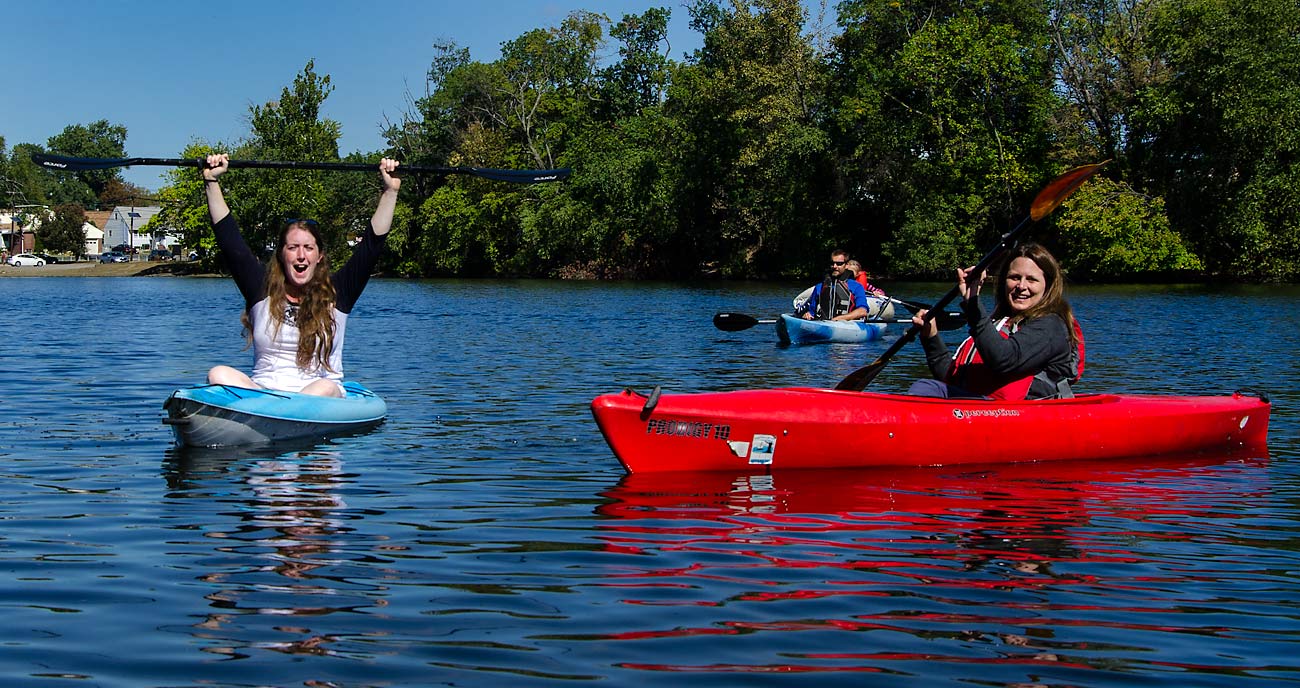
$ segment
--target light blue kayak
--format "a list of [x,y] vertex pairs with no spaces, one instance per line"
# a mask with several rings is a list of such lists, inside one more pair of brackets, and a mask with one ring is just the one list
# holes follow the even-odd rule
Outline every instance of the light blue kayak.
[[384,400],[357,382],[344,382],[345,397],[336,398],[260,389],[250,389],[225,385],[201,385],[177,390],[162,404],[168,415],[162,421],[172,427],[178,444],[186,446],[229,446],[268,443],[291,439],[318,438],[365,429],[378,424],[386,417],[387,407]]
[[782,314],[776,324],[778,338],[782,344],[851,343],[861,343],[880,339],[888,324],[880,322],[809,320],[787,314]]

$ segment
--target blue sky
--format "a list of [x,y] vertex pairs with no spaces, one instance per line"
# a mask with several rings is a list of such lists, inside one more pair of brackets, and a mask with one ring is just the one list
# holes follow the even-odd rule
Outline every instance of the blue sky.
[[[434,41],[450,39],[470,50],[473,59],[490,62],[498,57],[500,45],[531,29],[555,26],[572,11],[582,9],[604,13],[614,20],[655,6],[671,9],[671,56],[675,59],[699,47],[702,38],[689,28],[689,15],[679,0],[395,0],[388,2],[359,2],[351,0],[160,0],[154,1],[30,0],[5,3],[5,38],[0,44],[0,134],[10,148],[17,143],[44,143],[67,126],[105,119],[128,127],[126,154],[135,157],[175,157],[192,141],[235,141],[248,136],[248,106],[276,99],[311,58],[318,74],[329,74],[334,90],[325,103],[325,115],[342,123],[341,153],[383,149],[380,131],[385,116],[396,121],[407,108],[409,94],[422,95]],[[124,168],[126,180],[156,190],[164,167]]]

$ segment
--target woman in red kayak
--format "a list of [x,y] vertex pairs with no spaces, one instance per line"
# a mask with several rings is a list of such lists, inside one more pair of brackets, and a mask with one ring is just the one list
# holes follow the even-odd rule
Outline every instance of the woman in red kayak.
[[285,220],[271,260],[265,265],[257,259],[244,241],[217,179],[229,169],[228,155],[218,154],[207,157],[207,166],[201,170],[211,219],[217,243],[245,300],[244,323],[254,350],[254,368],[251,376],[229,366],[219,365],[209,370],[208,383],[337,397],[343,396],[342,355],[347,318],[370,277],[391,225],[401,180],[392,175],[399,163],[386,158],[377,165],[384,187],[370,225],[345,266],[332,275],[320,229],[314,220]]
[[1064,294],[1064,285],[1059,265],[1052,255],[1040,245],[1027,242],[1010,251],[996,281],[996,306],[992,316],[986,316],[978,296],[983,275],[972,275],[969,269],[957,269],[958,287],[970,334],[953,356],[939,335],[936,322],[923,323],[924,309],[913,316],[913,323],[922,327],[921,338],[933,379],[916,381],[908,393],[923,396],[1007,399],[1045,398],[1069,394],[1068,382],[1076,379],[1081,368],[1077,352],[1081,350],[1081,335]]

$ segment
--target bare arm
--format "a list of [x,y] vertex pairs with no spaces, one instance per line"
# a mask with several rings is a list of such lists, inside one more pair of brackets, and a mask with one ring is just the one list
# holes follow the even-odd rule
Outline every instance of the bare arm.
[[200,170],[204,183],[204,188],[210,215],[211,222],[215,225],[231,213],[225,199],[217,178],[229,170],[229,161],[228,154],[212,154],[207,157],[207,166]]
[[380,162],[379,169],[384,188],[371,221],[371,225],[376,236],[382,236],[388,233],[391,227],[394,212],[401,183],[401,179],[392,175],[400,163],[391,159],[385,158]]

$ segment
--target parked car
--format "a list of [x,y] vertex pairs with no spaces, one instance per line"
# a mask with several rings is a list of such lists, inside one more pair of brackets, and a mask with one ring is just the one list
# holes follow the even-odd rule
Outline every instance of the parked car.
[[7,261],[10,266],[42,266],[46,264],[45,260],[36,255],[28,253],[22,253],[11,256]]
[[128,257],[124,254],[118,251],[109,251],[101,254],[99,258],[99,262],[104,263],[113,263],[128,262]]
[[43,259],[48,264],[56,264],[60,262],[59,258],[53,255],[45,253],[34,253],[34,255]]
[[136,255],[139,251],[138,247],[133,247],[124,243],[111,247],[110,251],[121,253],[125,255]]
[[150,252],[148,259],[150,261],[167,261],[172,260],[172,255],[169,251],[160,249],[155,249]]

